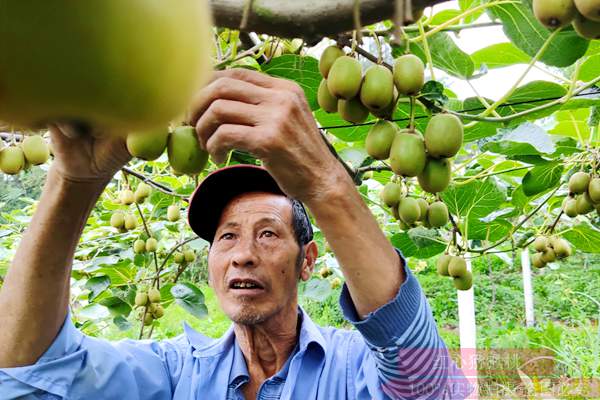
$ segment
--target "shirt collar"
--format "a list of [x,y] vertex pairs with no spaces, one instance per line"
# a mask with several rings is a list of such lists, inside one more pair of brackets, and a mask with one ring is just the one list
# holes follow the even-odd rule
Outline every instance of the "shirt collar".
[[[189,343],[193,349],[193,355],[199,357],[209,357],[218,355],[226,351],[230,351],[235,344],[235,335],[233,329],[233,324],[220,339],[210,339],[196,331],[186,323],[184,323],[184,331]],[[318,326],[312,321],[307,313],[298,305],[299,313],[301,317],[298,352],[306,352],[309,346],[314,343],[325,354],[327,350],[327,344]],[[238,345],[237,347],[240,354],[242,354]],[[241,359],[243,362],[243,354]]]

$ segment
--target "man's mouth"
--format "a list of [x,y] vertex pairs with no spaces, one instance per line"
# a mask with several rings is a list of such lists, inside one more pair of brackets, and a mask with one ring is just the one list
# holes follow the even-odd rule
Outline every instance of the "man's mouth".
[[237,278],[239,279],[234,279],[230,280],[229,284],[229,288],[233,290],[248,291],[260,291],[264,290],[264,286],[258,281],[251,279],[241,279]]

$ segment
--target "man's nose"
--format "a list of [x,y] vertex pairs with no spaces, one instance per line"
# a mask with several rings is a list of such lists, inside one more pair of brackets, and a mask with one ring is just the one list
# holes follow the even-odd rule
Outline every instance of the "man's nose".
[[255,267],[258,263],[258,257],[255,244],[253,240],[243,239],[238,241],[238,242],[233,250],[234,254],[232,258],[232,262],[233,266],[238,267]]

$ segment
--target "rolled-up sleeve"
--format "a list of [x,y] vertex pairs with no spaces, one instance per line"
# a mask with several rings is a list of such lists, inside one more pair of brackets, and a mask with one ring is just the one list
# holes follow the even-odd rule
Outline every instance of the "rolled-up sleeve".
[[401,253],[397,251],[402,259],[406,278],[394,299],[363,318],[359,317],[347,287],[345,284],[340,299],[340,304],[346,319],[354,325],[362,337],[355,340],[351,349],[353,361],[351,367],[355,380],[361,386],[356,388],[357,398],[380,398],[383,393],[387,398],[400,399],[465,399],[473,389],[462,372],[451,359],[445,344],[439,334],[431,310],[418,281],[409,268]]
[[170,399],[182,366],[182,354],[185,350],[185,339],[181,337],[162,342],[125,340],[113,342],[86,336],[73,325],[69,314],[54,341],[34,365],[21,367],[0,369],[0,400],[19,398],[42,398],[47,399],[60,398],[77,399],[82,398],[105,399]]

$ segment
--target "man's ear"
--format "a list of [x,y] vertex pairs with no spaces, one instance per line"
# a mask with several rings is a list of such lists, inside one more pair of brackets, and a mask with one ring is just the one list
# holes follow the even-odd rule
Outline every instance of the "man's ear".
[[315,264],[318,256],[318,249],[317,245],[315,241],[312,241],[305,245],[305,259],[303,260],[303,264],[300,273],[300,279],[307,282],[310,278],[314,269]]

